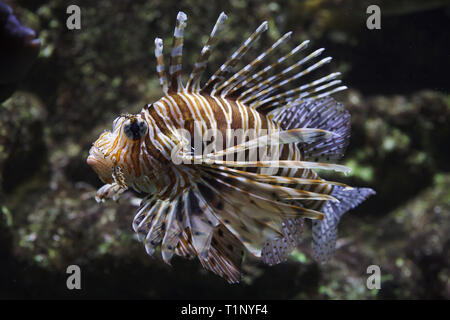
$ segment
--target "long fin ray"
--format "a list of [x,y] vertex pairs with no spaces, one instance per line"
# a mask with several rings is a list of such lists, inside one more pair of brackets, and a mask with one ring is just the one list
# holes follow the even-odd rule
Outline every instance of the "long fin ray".
[[258,194],[262,194],[269,198],[275,198],[276,201],[291,200],[298,200],[302,199],[326,201],[337,201],[337,199],[327,194],[322,194],[304,190],[260,182],[249,179],[242,176],[238,176],[223,172],[216,172],[208,171],[213,177],[219,181],[232,187],[237,187],[250,195],[255,195],[246,190],[255,190]]
[[[250,161],[231,161],[207,158],[196,159],[196,161],[201,160],[202,165],[217,166],[225,166],[243,168],[251,167],[258,168],[289,168],[310,169],[314,169],[333,170],[338,172],[342,172],[347,175],[351,170],[351,168],[341,165],[329,163],[323,163],[306,161],[288,160],[272,160]],[[184,155],[182,158],[185,162],[194,161],[194,157],[190,155]]]
[[261,34],[267,30],[267,20],[261,24],[251,36],[245,41],[217,71],[211,77],[204,86],[201,91],[201,93],[214,95],[214,86],[224,80],[231,73],[233,69],[236,64],[248,50],[254,42],[259,38]]
[[343,183],[318,179],[311,179],[295,177],[279,176],[270,175],[258,173],[254,173],[235,169],[233,168],[221,166],[217,166],[214,170],[219,170],[239,175],[261,182],[279,184],[289,184],[308,185],[312,185],[316,184],[321,185],[335,185],[343,187],[349,190],[353,188]]
[[164,58],[163,53],[163,40],[159,38],[155,38],[155,54],[157,66],[156,65],[156,70],[158,75],[159,81],[165,95],[167,95],[168,91],[168,85],[167,78],[165,70]]
[[226,81],[219,86],[215,91],[224,96],[227,96],[227,94],[232,88],[245,79],[247,74],[248,74],[264,61],[264,59],[270,55],[277,47],[285,43],[291,36],[293,32],[288,32],[279,39],[267,50],[250,63],[243,67],[240,71],[236,73]]
[[289,58],[307,47],[310,41],[306,40],[292,50],[287,54],[280,58],[274,63],[264,68],[260,71],[253,75],[250,75],[242,81],[241,81],[233,88],[228,92],[228,96],[235,95],[239,92],[238,100],[244,97],[246,93],[251,92],[251,88],[255,85],[256,82],[260,82],[264,80],[271,70],[273,70],[277,67],[283,63]]
[[184,30],[186,25],[187,15],[183,12],[180,11],[177,16],[175,29],[174,31],[173,42],[170,59],[169,74],[170,79],[169,92],[176,93],[184,90],[182,82],[182,54],[184,38]]
[[223,11],[219,17],[206,43],[201,51],[201,53],[197,61],[194,66],[194,68],[191,73],[187,85],[187,91],[191,92],[191,91],[195,92],[199,91],[199,85],[201,77],[207,66],[208,60],[212,50],[217,42],[217,37],[219,33],[223,30],[224,26],[227,16]]
[[[282,217],[274,214],[263,207],[258,207],[257,204],[263,205],[267,206],[268,202],[259,199],[246,197],[235,189],[210,178],[203,177],[203,183],[198,185],[201,193],[210,203],[220,220],[243,244],[253,255],[259,256],[265,240],[263,239],[273,238],[280,234]],[[226,189],[227,196],[223,195]]]
[[235,146],[226,149],[203,155],[194,156],[194,159],[221,157],[257,148],[262,148],[268,146],[275,146],[293,143],[311,143],[319,140],[331,138],[335,133],[321,129],[307,128],[297,128],[284,131],[275,132],[271,134],[259,137]]
[[[305,58],[285,69],[271,79],[269,84],[268,80],[262,82],[253,89],[257,92],[244,99],[239,100],[251,107],[256,107],[258,102],[259,98],[264,97],[276,90],[283,87],[297,79],[307,74],[325,64],[330,62],[332,58],[328,57],[323,59],[311,66],[303,70],[288,78],[283,80],[283,77],[291,71],[304,64],[322,53],[323,49],[319,49],[309,55]],[[265,85],[269,85],[266,89],[262,89]],[[260,92],[256,89],[261,89]],[[256,103],[252,102],[256,101]]]

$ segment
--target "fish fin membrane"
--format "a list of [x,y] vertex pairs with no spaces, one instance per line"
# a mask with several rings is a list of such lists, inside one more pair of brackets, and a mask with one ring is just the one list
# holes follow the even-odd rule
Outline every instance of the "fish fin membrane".
[[273,120],[279,123],[281,127],[286,130],[296,128],[312,128],[324,130],[335,133],[330,138],[314,141],[307,144],[302,142],[301,146],[304,152],[305,159],[313,161],[321,161],[338,160],[342,158],[349,143],[350,135],[350,113],[346,110],[342,104],[330,97],[317,100],[311,100],[296,104],[288,108],[282,109],[274,116]]
[[258,182],[241,176],[234,176],[231,171],[227,173],[220,171],[215,172],[210,168],[205,168],[201,174],[203,182],[198,184],[199,191],[212,208],[218,218],[244,245],[248,251],[257,257],[261,257],[261,251],[268,240],[282,238],[284,237],[283,228],[283,222],[289,218],[300,218],[323,219],[323,213],[307,208],[292,203],[297,199],[305,199],[321,201],[335,199],[326,194],[315,193],[278,185]]
[[155,196],[144,198],[133,221],[133,228],[137,233],[140,241],[144,242],[147,253],[153,255],[157,246],[161,246],[162,259],[169,265],[174,254],[188,258],[198,257],[203,266],[222,277],[231,283],[239,282],[241,274],[240,267],[244,249],[242,244],[224,225],[219,222],[211,208],[195,185],[186,189],[173,200],[161,200]]
[[134,230],[138,235],[139,240],[143,242],[146,250],[149,255],[153,255],[156,247],[161,243],[167,229],[166,219],[173,209],[172,201],[158,199],[155,196],[151,197],[147,197],[143,199],[137,213],[134,218],[132,226]]
[[242,244],[223,224],[219,224],[214,230],[211,240],[210,248],[207,256],[197,255],[196,250],[193,245],[190,231],[188,230],[182,233],[180,240],[174,252],[178,255],[187,258],[192,258],[197,256],[202,265],[205,269],[209,270],[225,279],[230,283],[236,283],[240,281],[241,277],[241,265],[244,252],[244,248]]
[[229,185],[211,178],[203,177],[203,184],[199,184],[200,191],[207,200],[215,212],[220,221],[245,247],[250,252],[258,258],[266,238],[272,238],[281,234],[281,225],[282,219],[277,212],[273,210],[276,206],[265,201],[256,198],[250,197]]
[[262,261],[270,266],[278,264],[286,261],[288,257],[295,248],[299,245],[304,226],[304,218],[290,218],[283,221],[282,225],[283,237],[272,239],[266,242],[262,250],[261,257]]
[[122,193],[127,190],[116,183],[111,183],[113,184],[106,184],[99,188],[97,192],[96,193],[95,199],[97,202],[101,202],[106,200],[107,199],[112,199],[113,201],[117,201]]
[[242,244],[223,224],[219,224],[215,229],[211,242],[211,247],[207,259],[199,257],[201,264],[207,269],[226,279],[230,283],[236,283],[240,281],[241,277],[241,265],[244,252],[244,248]]
[[204,198],[198,191],[191,188],[187,193],[187,196],[184,203],[186,208],[186,217],[189,222],[189,227],[191,234],[192,242],[197,254],[202,257],[207,257],[210,249],[210,245],[214,229],[219,223],[219,221]]
[[330,194],[339,200],[339,202],[326,202],[323,209],[324,215],[324,219],[320,221],[316,220],[312,222],[312,243],[314,258],[319,262],[327,262],[335,250],[337,235],[337,228],[342,215],[346,212],[356,207],[370,196],[375,194],[375,191],[369,188],[355,188],[351,190],[345,190],[345,188],[334,186],[333,192]]

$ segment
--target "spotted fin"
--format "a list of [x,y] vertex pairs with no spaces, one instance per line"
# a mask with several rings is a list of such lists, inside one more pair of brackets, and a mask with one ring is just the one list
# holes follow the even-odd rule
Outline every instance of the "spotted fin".
[[239,282],[241,273],[240,268],[244,248],[241,242],[219,220],[209,204],[210,200],[202,195],[195,184],[186,189],[172,200],[161,200],[158,196],[147,197],[143,199],[133,221],[133,229],[137,232],[139,240],[144,242],[147,253],[153,255],[157,246],[161,245],[162,258],[169,265],[174,254],[189,257],[197,256],[204,267],[218,274],[232,283]]
[[375,191],[369,188],[355,188],[351,190],[346,190],[335,185],[331,195],[337,198],[340,202],[327,202],[324,207],[323,210],[325,216],[323,220],[320,221],[316,220],[312,222],[313,251],[315,259],[320,262],[326,262],[334,252],[337,238],[337,227],[342,216],[346,212],[354,208],[370,196],[375,194]]
[[309,100],[302,103],[295,104],[287,108],[278,110],[273,119],[275,121],[279,123],[281,127],[287,130],[295,128],[314,128],[329,131],[336,134],[328,139],[317,140],[307,144],[302,144],[302,149],[306,160],[315,161],[320,161],[337,160],[342,158],[349,143],[350,133],[350,113],[345,109],[343,105],[337,102],[332,97],[329,97],[318,100]]
[[302,190],[259,182],[242,177],[235,177],[231,174],[204,168],[201,172],[201,178],[203,182],[198,184],[199,190],[214,211],[219,220],[236,236],[253,255],[259,257],[264,244],[267,240],[282,237],[282,224],[284,220],[292,217],[296,218],[303,217],[314,219],[321,219],[323,213],[290,203],[295,199],[302,198],[322,200],[332,200],[335,199],[325,194],[318,194]]
[[151,197],[149,196],[142,200],[139,208],[133,220],[132,226],[134,231],[136,232],[140,241],[142,241],[146,236],[151,226],[152,221],[154,218],[154,211],[152,211],[157,200],[156,196]]
[[291,218],[285,220],[282,225],[283,227],[283,237],[278,238],[267,241],[264,246],[262,252],[261,257],[263,262],[269,265],[274,265],[286,261],[291,252],[297,247],[301,240],[301,235],[303,231],[304,225],[304,219],[300,218]]

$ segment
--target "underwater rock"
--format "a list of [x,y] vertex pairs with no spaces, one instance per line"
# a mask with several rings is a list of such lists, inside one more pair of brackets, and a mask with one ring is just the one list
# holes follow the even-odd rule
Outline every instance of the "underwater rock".
[[47,153],[47,149],[44,136],[46,112],[39,98],[35,95],[27,92],[17,91],[13,96],[0,107],[0,196],[2,195],[2,191],[9,195],[14,189],[14,188],[30,181],[35,173],[40,172],[45,169]]

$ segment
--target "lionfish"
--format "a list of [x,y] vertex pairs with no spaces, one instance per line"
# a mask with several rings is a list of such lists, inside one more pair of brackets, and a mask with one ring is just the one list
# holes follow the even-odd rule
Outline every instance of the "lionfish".
[[[174,254],[188,258],[197,256],[203,267],[233,283],[240,281],[242,260],[246,251],[270,266],[283,262],[300,243],[305,219],[312,219],[312,244],[314,256],[320,262],[327,261],[335,248],[338,222],[344,213],[358,205],[375,192],[368,188],[352,188],[342,183],[327,181],[319,177],[315,169],[333,170],[348,173],[350,168],[329,162],[341,158],[348,144],[350,135],[350,113],[329,95],[345,89],[337,79],[341,73],[333,73],[289,90],[286,86],[331,61],[331,56],[311,64],[325,49],[319,49],[286,67],[286,61],[307,48],[309,41],[303,42],[271,64],[262,65],[265,59],[275,53],[291,36],[292,32],[288,32],[250,63],[237,71],[237,64],[267,28],[268,22],[263,23],[202,86],[199,80],[206,69],[209,57],[227,18],[224,12],[220,15],[185,85],[182,81],[182,60],[183,36],[187,18],[186,13],[178,12],[170,58],[169,77],[166,77],[162,39],[155,38],[156,69],[164,96],[152,104],[148,104],[137,114],[124,114],[115,119],[111,131],[105,131],[92,146],[87,162],[96,172],[105,185],[97,191],[96,199],[116,198],[124,191],[130,188],[145,195],[131,225],[150,256],[160,249],[163,260],[169,264]],[[213,130],[224,135],[234,130],[254,130],[256,138],[234,139],[223,149],[206,152],[206,140],[194,148],[191,141],[180,134],[180,128],[193,135]],[[256,150],[264,150],[256,160],[237,161],[229,158],[239,153],[247,155]],[[205,151],[199,155],[198,148]]]

